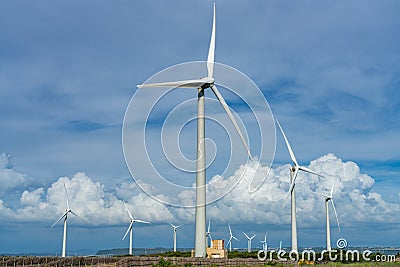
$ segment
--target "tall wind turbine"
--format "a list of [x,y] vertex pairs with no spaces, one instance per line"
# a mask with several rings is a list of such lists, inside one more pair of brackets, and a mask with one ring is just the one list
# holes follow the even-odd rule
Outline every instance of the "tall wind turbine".
[[87,222],[70,209],[68,195],[65,183],[63,183],[64,185],[66,200],[66,208],[65,213],[50,227],[54,227],[57,223],[63,219],[64,219],[63,236],[62,253],[61,257],[65,257],[66,255],[66,247],[67,229],[67,223],[68,213],[70,213],[74,215],[78,218],[85,222]]
[[135,219],[133,217],[125,203],[124,203],[130,219],[130,223],[125,234],[122,239],[123,241],[129,232],[130,237],[129,252],[130,255],[132,255],[132,236],[133,226],[134,222],[150,224],[151,223],[146,221]]
[[290,188],[287,196],[291,195],[291,216],[292,238],[292,251],[298,251],[297,236],[296,210],[295,191],[295,183],[299,170],[313,174],[317,175],[318,176],[323,177],[323,176],[303,166],[300,166],[297,161],[292,149],[280,124],[278,120],[276,120],[277,123],[283,136],[291,158],[293,164],[290,168]]
[[265,240],[259,241],[262,243],[262,247],[263,251],[266,251],[268,247],[267,242],[267,234],[266,232],[264,239]]
[[209,220],[208,226],[207,230],[206,235],[207,240],[209,237],[210,241],[210,248],[212,248],[212,238],[210,230],[210,218]]
[[169,87],[192,88],[197,89],[198,100],[197,129],[197,155],[196,166],[196,190],[195,233],[195,257],[206,257],[206,171],[205,140],[205,114],[204,110],[205,106],[204,90],[210,88],[224,109],[235,128],[251,160],[252,159],[250,151],[246,141],[230,109],[214,83],[214,68],[215,46],[216,16],[216,8],[214,3],[213,21],[211,38],[207,60],[207,67],[208,73],[207,77],[199,79],[168,82],[138,85],[138,88],[165,87]]
[[173,251],[176,252],[177,236],[177,229],[183,225],[176,226],[171,223],[170,224],[173,228]]
[[327,251],[331,251],[330,232],[330,226],[329,217],[328,204],[329,200],[330,200],[335,214],[338,226],[338,228],[340,233],[340,226],[339,221],[335,207],[333,199],[334,184],[333,184],[330,191],[330,195],[328,195],[317,193],[325,198],[326,217],[326,239]]
[[229,233],[230,235],[229,240],[227,244],[228,245],[229,243],[229,251],[232,251],[232,239],[236,239],[234,240],[239,241],[235,236],[233,236],[230,225],[228,223]]
[[256,236],[254,233],[254,235],[250,237],[244,232],[243,233],[246,237],[248,240],[248,252],[251,252],[251,243],[252,239]]

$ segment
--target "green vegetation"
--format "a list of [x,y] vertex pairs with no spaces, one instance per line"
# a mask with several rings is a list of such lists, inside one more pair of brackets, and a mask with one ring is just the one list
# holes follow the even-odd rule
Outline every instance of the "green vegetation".
[[[400,266],[400,262],[384,263],[383,262],[379,263],[375,262],[376,263],[370,262],[372,263],[351,263],[347,264],[338,262],[333,262],[335,263],[320,264],[316,264],[317,266],[326,267],[376,267],[374,266],[383,267],[396,267]],[[179,267],[175,265],[174,265],[169,261],[164,259],[160,259],[159,263],[155,265],[152,266],[157,267]],[[288,267],[288,265],[286,264],[274,262],[266,262],[266,263],[258,265],[256,266],[261,267],[266,267],[270,266],[281,267]],[[191,267],[194,266],[190,263],[188,263],[183,266],[187,267]],[[235,266],[238,267],[251,267],[247,265],[238,265],[240,266]],[[212,264],[214,265],[210,265],[210,267],[219,267],[218,265]],[[257,267],[253,265],[252,267]],[[304,266],[308,266],[306,265],[301,265]]]
[[157,267],[171,267],[173,266],[170,261],[166,260],[163,258],[161,258],[158,263],[158,264],[152,266]]
[[335,263],[329,263],[320,265],[318,266],[331,267],[371,267],[375,266],[384,267],[389,267],[396,266],[396,267],[400,266],[400,262],[390,262],[392,263],[387,262],[383,262],[377,263],[378,262],[362,263],[348,263],[350,264],[337,263],[333,262]]
[[[134,266],[137,262],[135,261],[143,261],[144,266],[165,267],[178,267],[173,263],[177,262],[187,267],[197,266],[199,263],[204,264],[209,263],[211,267],[224,267],[224,261],[219,261],[205,260],[201,259],[197,261],[193,259],[176,259],[164,257],[159,258],[137,257],[128,256],[126,258],[118,256],[102,257],[69,257],[65,258],[55,257],[29,257],[23,256],[19,257],[5,256],[0,258],[0,267],[9,266],[66,266],[70,267],[87,266],[119,266],[124,265],[128,266],[131,262]],[[242,252],[235,252],[238,259],[239,258],[247,258],[250,260],[231,260],[229,264],[237,263],[237,267],[263,267],[274,266],[278,267],[303,266],[311,266],[312,262],[300,262],[290,265],[290,262],[286,262],[268,261],[262,262],[255,259],[249,259],[258,256],[255,252],[250,253]],[[400,262],[355,262],[350,263],[342,262],[330,262],[326,261],[322,263],[317,263],[312,266],[331,267],[400,267]],[[173,257],[177,257],[176,255],[180,255],[182,257],[189,257],[187,256],[182,256],[189,252],[182,252],[178,253],[168,252],[163,254],[174,255]],[[241,262],[245,262],[250,265],[241,265]],[[375,254],[376,256],[380,254]]]

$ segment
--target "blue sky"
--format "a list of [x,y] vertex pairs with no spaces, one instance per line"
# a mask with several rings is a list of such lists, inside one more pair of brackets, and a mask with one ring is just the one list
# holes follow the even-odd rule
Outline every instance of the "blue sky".
[[[136,91],[136,86],[158,71],[178,63],[206,59],[211,29],[212,1],[118,1],[78,1],[58,2],[44,1],[1,1],[0,6],[0,141],[1,166],[0,179],[0,252],[57,251],[61,238],[61,228],[48,229],[56,218],[57,207],[64,208],[55,190],[65,176],[72,192],[82,192],[78,185],[85,182],[99,191],[90,197],[96,207],[102,200],[118,211],[114,214],[103,205],[104,210],[111,214],[104,223],[97,212],[86,215],[94,224],[83,225],[76,221],[71,221],[69,249],[126,247],[127,243],[121,240],[126,222],[119,201],[128,201],[134,212],[154,222],[148,232],[142,227],[137,227],[137,246],[171,246],[170,229],[164,224],[176,218],[185,223],[180,241],[184,247],[192,247],[194,225],[188,210],[175,210],[149,201],[133,183],[123,157],[121,141],[123,118],[130,99]],[[343,221],[342,233],[334,233],[334,238],[343,235],[357,245],[400,245],[393,237],[398,235],[399,221],[400,181],[398,177],[400,168],[398,138],[400,134],[400,98],[399,94],[400,78],[399,1],[310,1],[299,3],[284,1],[217,1],[216,61],[235,67],[250,77],[262,91],[274,114],[281,122],[300,162],[317,168],[335,170],[349,161],[356,163],[351,182],[340,180],[343,201],[337,200],[338,212]],[[264,213],[250,221],[230,218],[243,218],[237,214],[249,209],[249,203],[243,201],[241,206],[231,206],[225,218],[217,218],[227,205],[229,197],[210,208],[209,214],[214,216],[216,237],[224,238],[227,220],[232,222],[237,232],[254,231],[260,237],[265,230],[270,233],[272,246],[282,240],[289,246],[290,228],[283,212],[281,221],[267,214],[274,207],[267,199],[258,198]],[[310,218],[322,207],[307,202],[300,216],[299,245],[324,245],[323,217]],[[278,133],[274,167],[275,173],[283,173],[290,159],[281,137]],[[357,206],[375,219],[355,215],[347,220],[344,215]],[[359,203],[351,197],[355,189],[360,196],[377,200]],[[139,209],[147,206],[162,211],[149,214]],[[29,209],[41,202],[44,208],[38,212]],[[371,232],[368,238],[362,235],[363,230]],[[242,237],[238,246],[246,246]],[[233,173],[226,173],[223,178],[228,179]],[[104,238],[98,235],[98,231],[104,232]],[[28,239],[24,232],[29,227]],[[328,184],[320,190],[331,188]]]

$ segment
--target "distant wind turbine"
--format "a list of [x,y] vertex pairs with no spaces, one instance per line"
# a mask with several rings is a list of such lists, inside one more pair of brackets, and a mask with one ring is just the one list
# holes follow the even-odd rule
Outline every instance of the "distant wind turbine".
[[228,246],[229,244],[229,251],[232,251],[232,239],[236,239],[234,240],[239,241],[235,236],[233,236],[231,229],[230,224],[228,224],[229,232],[230,235],[229,240],[227,244]]
[[251,245],[252,239],[257,235],[253,234],[253,236],[249,237],[244,231],[243,233],[246,237],[248,240],[248,252],[251,252]]
[[53,227],[64,218],[63,238],[62,250],[62,254],[61,257],[65,257],[66,255],[66,248],[67,230],[67,223],[68,213],[70,213],[74,215],[78,218],[84,222],[87,222],[70,209],[68,196],[67,189],[65,183],[63,183],[64,185],[66,200],[66,208],[65,213],[50,227]]
[[299,170],[313,174],[318,175],[316,176],[325,177],[317,173],[304,166],[300,166],[297,161],[292,149],[280,124],[278,120],[276,120],[277,124],[278,125],[283,136],[291,158],[293,164],[290,168],[290,188],[288,194],[286,198],[291,194],[291,215],[292,237],[292,251],[298,251],[297,234],[296,212],[295,189],[295,183]]
[[173,251],[176,252],[177,236],[177,229],[183,225],[176,226],[171,223],[170,224],[173,228]]
[[214,8],[212,30],[207,62],[207,69],[208,73],[207,77],[199,79],[147,84],[138,85],[138,88],[165,87],[169,87],[192,88],[197,89],[198,102],[197,111],[197,138],[196,195],[195,222],[195,257],[206,257],[206,252],[206,174],[205,131],[205,99],[204,94],[206,89],[210,88],[224,109],[235,128],[243,144],[247,151],[249,158],[252,159],[249,147],[229,107],[215,85],[214,74],[215,42],[216,26],[216,8],[214,2]]
[[333,198],[333,193],[335,185],[333,184],[330,191],[330,195],[320,194],[322,193],[315,193],[322,196],[325,198],[326,217],[326,241],[327,251],[331,251],[330,231],[329,213],[328,208],[328,203],[330,199],[336,218],[339,232],[340,232],[340,226],[338,217],[334,203]]
[[129,254],[132,255],[132,238],[133,224],[134,222],[150,224],[151,223],[146,221],[135,219],[134,218],[130,212],[126,204],[124,203],[126,209],[128,213],[130,219],[130,223],[125,234],[122,239],[123,241],[129,232],[130,237],[129,250]]
[[263,251],[266,251],[268,247],[267,242],[267,234],[266,232],[264,239],[265,240],[259,241],[262,243],[262,247]]
[[207,227],[206,238],[209,239],[210,239],[210,248],[212,248],[212,238],[210,230],[210,220],[209,218],[208,229]]

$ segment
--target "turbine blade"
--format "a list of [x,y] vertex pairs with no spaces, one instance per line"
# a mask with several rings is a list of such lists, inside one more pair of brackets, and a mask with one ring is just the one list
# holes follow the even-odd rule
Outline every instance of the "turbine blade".
[[123,237],[122,239],[123,241],[131,229],[133,224],[133,221],[132,221],[129,226],[124,236]]
[[142,223],[151,224],[151,223],[146,221],[134,219],[133,221],[136,222]]
[[298,163],[292,149],[284,132],[278,120],[276,118],[276,121],[284,138],[285,142],[289,152],[291,158],[293,163],[294,163],[294,165],[298,166]]
[[55,223],[50,226],[52,228],[60,221],[66,216],[68,212],[65,212]]
[[212,90],[224,109],[234,126],[241,139],[242,142],[246,149],[250,159],[252,160],[252,157],[248,146],[246,141],[243,136],[233,115],[229,107],[220,93],[215,85],[212,84],[211,87]]
[[329,196],[318,192],[311,192],[311,193],[321,196],[325,198],[329,198]]
[[334,203],[333,199],[331,199],[332,206],[335,214],[338,226],[339,231],[340,233],[340,226],[338,217]]
[[237,241],[240,241],[235,237],[233,236],[231,237]]
[[210,220],[209,218],[208,228],[207,232],[210,233]]
[[295,181],[297,177],[298,169],[299,168],[296,168],[292,178],[292,182],[289,189],[288,194],[286,196],[285,201],[284,201],[282,206],[284,207],[286,201],[291,194],[294,189],[295,185]]
[[212,31],[209,49],[207,61],[208,78],[209,77],[213,77],[214,66],[215,50],[215,40],[216,22],[216,6],[214,1],[213,20]]
[[324,177],[324,176],[308,168],[303,166],[299,166],[299,169],[306,172],[317,175],[317,176],[325,178]]
[[176,228],[176,226],[171,223],[169,224],[174,228]]
[[71,213],[81,220],[86,223],[88,223],[88,222],[75,213],[76,212],[70,211]]
[[172,87],[191,88],[199,88],[203,86],[206,82],[200,79],[196,80],[187,80],[168,82],[155,83],[149,84],[145,84],[137,85],[138,88],[142,88],[159,87]]
[[130,219],[134,220],[132,219],[134,219],[128,208],[126,203],[124,201],[124,205],[129,215]]
[[184,225],[182,224],[177,226],[176,225],[176,229]]
[[65,191],[66,199],[67,209],[69,210],[70,209],[68,196],[67,189],[65,183],[66,182],[63,182]]
[[253,239],[256,235],[255,234],[249,239]]
[[333,184],[330,192],[330,198],[333,198],[333,193],[335,185],[336,184]]
[[295,185],[295,182],[297,177],[298,171],[300,169],[296,168],[294,173],[293,174],[292,181],[289,191],[289,193],[291,193]]
[[232,237],[232,233],[231,229],[230,224],[228,224],[230,234]]
[[247,239],[251,239],[250,238],[244,231],[243,233],[246,237]]

